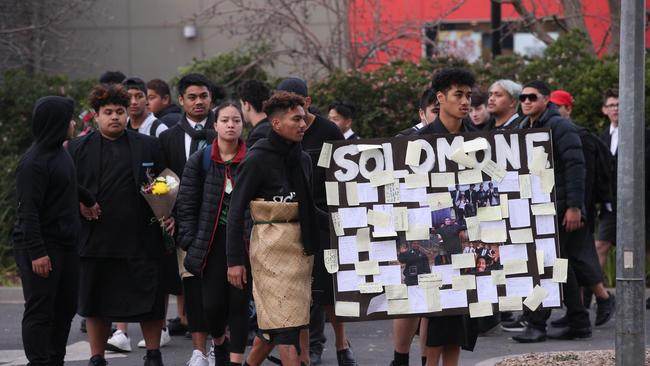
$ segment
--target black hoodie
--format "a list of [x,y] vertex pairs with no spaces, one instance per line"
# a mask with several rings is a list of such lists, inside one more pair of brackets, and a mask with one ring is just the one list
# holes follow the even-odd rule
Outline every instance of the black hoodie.
[[161,121],[168,127],[172,127],[178,123],[181,119],[183,112],[181,108],[175,104],[172,103],[166,107],[162,110],[155,116]]
[[71,157],[62,145],[66,138],[73,112],[74,102],[69,98],[51,96],[41,98],[36,102],[32,116],[33,131],[35,142],[22,157],[16,169],[16,194],[17,198],[16,221],[13,232],[13,242],[16,250],[27,250],[32,260],[45,256],[49,248],[60,246],[71,248],[76,247],[79,228],[79,200],[77,194],[76,173]]

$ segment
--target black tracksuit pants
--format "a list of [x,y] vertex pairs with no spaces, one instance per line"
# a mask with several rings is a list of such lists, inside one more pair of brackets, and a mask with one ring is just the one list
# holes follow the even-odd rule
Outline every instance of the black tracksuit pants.
[[201,278],[202,285],[203,307],[205,316],[210,334],[216,339],[225,333],[226,325],[230,330],[230,353],[244,353],[246,347],[249,327],[249,302],[252,283],[249,266],[247,266],[247,283],[244,289],[240,290],[230,285],[227,278],[226,243],[226,229],[225,225],[219,225]]
[[31,260],[27,251],[19,249],[15,251],[15,257],[21,277],[25,302],[25,309],[22,321],[22,338],[25,353],[30,365],[37,366],[43,365],[52,366],[63,365],[71,323],[77,308],[79,272],[79,256],[75,247],[56,247],[48,249],[52,270],[46,279],[33,273],[32,269]]

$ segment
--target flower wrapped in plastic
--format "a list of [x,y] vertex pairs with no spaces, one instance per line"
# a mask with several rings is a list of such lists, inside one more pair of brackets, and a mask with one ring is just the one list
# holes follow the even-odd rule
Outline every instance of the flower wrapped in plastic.
[[153,222],[158,221],[162,229],[163,240],[165,249],[169,252],[175,251],[175,242],[173,236],[165,229],[164,220],[171,217],[172,211],[175,204],[179,189],[179,179],[177,175],[169,169],[164,169],[157,178],[149,177],[149,182],[143,185],[140,192],[152,210],[155,216],[152,220]]

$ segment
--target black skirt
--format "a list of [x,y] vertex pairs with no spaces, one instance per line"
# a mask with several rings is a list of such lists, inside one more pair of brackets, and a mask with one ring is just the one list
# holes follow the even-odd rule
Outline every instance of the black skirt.
[[452,315],[448,316],[433,317],[429,318],[429,322],[427,330],[427,338],[426,345],[429,347],[436,347],[448,345],[455,345],[460,346],[463,350],[473,351],[478,337],[478,332],[476,319],[472,319],[467,315]]
[[164,319],[165,313],[164,297],[165,293],[162,283],[162,268],[161,261],[156,259],[130,258],[102,258],[80,257],[80,280],[78,312],[80,316],[101,318],[115,322],[135,322]]

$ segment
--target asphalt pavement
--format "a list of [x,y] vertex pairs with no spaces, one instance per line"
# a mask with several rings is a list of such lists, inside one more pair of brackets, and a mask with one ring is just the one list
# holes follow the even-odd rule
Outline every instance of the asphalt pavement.
[[[504,332],[499,329],[495,329],[487,335],[479,338],[474,352],[462,351],[461,364],[486,366],[505,356],[537,352],[609,349],[614,349],[615,319],[599,327],[593,327],[593,335],[591,339],[572,341],[549,341],[533,344],[518,344],[510,338],[513,333]],[[392,359],[393,351],[391,336],[392,326],[390,321],[347,323],[346,329],[359,365],[388,365]],[[14,366],[27,364],[22,351],[21,330],[22,305],[18,291],[9,297],[6,292],[0,292],[0,366]],[[80,319],[75,317],[69,340],[66,366],[85,366],[89,357],[89,349],[85,334],[79,331]],[[110,366],[138,366],[143,364],[144,350],[136,348],[136,344],[142,338],[138,324],[134,324],[129,327],[133,351],[127,354],[106,354]],[[185,365],[191,354],[191,341],[181,336],[173,338],[171,343],[162,349],[165,365],[170,366]],[[326,327],[327,342],[322,365],[327,366],[337,365],[333,341],[333,332],[328,323]],[[420,354],[417,337],[413,343],[411,351],[411,365],[420,365]],[[560,317],[564,311],[555,309],[552,319]],[[174,317],[175,305],[170,305],[169,317]],[[650,320],[646,318],[646,333],[650,335]],[[592,323],[595,316],[592,310]],[[646,345],[650,344],[646,336]]]

